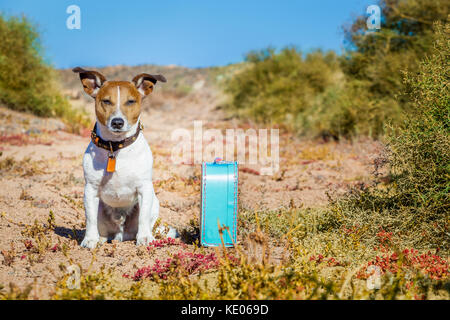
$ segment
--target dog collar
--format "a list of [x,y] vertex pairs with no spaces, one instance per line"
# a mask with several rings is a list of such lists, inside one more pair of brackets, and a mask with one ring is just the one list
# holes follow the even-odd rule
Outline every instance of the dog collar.
[[124,148],[130,145],[135,142],[140,132],[143,128],[142,124],[140,123],[139,123],[135,134],[134,135],[119,141],[110,141],[104,140],[96,134],[97,124],[98,123],[96,123],[91,133],[91,140],[96,146],[107,150],[111,152],[111,153]]

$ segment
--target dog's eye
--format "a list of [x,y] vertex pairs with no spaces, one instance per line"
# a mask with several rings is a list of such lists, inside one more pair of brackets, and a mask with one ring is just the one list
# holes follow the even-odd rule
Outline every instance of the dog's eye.
[[110,100],[106,99],[103,99],[102,102],[103,103],[107,105],[111,105],[112,104]]
[[137,100],[133,100],[131,99],[127,101],[126,104],[127,105],[132,105],[137,102],[135,101]]

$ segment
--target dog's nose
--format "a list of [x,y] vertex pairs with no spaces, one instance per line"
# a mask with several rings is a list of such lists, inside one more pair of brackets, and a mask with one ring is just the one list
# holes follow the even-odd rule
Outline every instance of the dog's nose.
[[111,127],[114,129],[120,129],[122,128],[124,124],[124,120],[120,118],[113,118],[111,121]]

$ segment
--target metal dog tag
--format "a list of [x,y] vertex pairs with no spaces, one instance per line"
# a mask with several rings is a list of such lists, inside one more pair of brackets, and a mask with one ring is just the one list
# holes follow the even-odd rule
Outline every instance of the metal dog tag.
[[201,244],[204,246],[221,246],[222,243],[219,231],[219,223],[223,230],[222,235],[225,246],[230,247],[236,242],[237,228],[238,194],[238,166],[237,162],[227,162],[218,159],[210,163],[206,162],[202,163],[202,181],[201,204]]

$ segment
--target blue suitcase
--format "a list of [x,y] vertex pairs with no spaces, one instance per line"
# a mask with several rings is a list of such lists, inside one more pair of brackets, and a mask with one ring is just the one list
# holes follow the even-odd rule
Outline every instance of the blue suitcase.
[[237,228],[238,196],[238,166],[237,162],[227,162],[217,159],[213,162],[206,162],[202,163],[201,215],[201,244],[204,246],[221,246],[222,243],[219,231],[219,224],[223,227],[228,227],[229,232],[224,229],[222,234],[225,247],[231,247],[236,242]]

